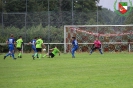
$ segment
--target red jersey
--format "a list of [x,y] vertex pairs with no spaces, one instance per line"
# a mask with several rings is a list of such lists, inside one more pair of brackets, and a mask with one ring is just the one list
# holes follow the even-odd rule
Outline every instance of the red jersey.
[[100,48],[101,46],[101,42],[99,40],[95,40],[94,43],[95,47]]

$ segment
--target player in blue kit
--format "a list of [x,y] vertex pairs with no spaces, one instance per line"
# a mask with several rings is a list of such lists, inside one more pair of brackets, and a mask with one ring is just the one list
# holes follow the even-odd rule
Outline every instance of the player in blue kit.
[[75,54],[75,52],[78,48],[78,43],[75,37],[72,37],[72,44],[73,46],[71,51],[72,55],[72,58],[75,58],[74,52]]
[[11,34],[10,38],[5,42],[8,44],[9,52],[4,56],[4,60],[7,56],[11,56],[10,55],[14,58],[12,59],[16,59],[14,56],[14,50],[15,40],[13,34]]
[[[34,54],[31,56],[33,57],[37,52],[36,47],[36,43],[37,37],[35,37],[29,44],[33,45],[32,46],[32,50],[33,48]],[[37,57],[38,59],[38,55],[37,53]]]

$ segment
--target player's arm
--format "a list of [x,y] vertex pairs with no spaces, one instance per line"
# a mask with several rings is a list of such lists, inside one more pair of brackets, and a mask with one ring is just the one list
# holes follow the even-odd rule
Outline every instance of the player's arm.
[[73,40],[71,44],[73,45],[71,46],[74,46],[75,42]]
[[16,46],[17,45],[17,41],[16,40],[14,45]]
[[16,41],[14,41],[14,47],[16,47]]
[[44,43],[40,44],[42,45],[42,48],[46,48],[46,47]]
[[50,50],[50,51],[54,50],[54,48],[48,50]]
[[101,49],[101,44],[99,45],[100,47]]
[[24,42],[23,41],[21,42],[24,47]]
[[8,40],[7,39],[6,44],[8,44]]
[[18,41],[18,40],[14,43],[17,45]]
[[28,43],[27,44],[27,45],[31,45],[33,43],[30,42]]
[[101,42],[99,40],[99,46],[101,49]]

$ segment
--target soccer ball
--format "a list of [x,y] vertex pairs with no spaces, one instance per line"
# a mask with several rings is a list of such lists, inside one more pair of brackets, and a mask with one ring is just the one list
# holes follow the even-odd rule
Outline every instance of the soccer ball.
[[46,51],[45,47],[43,50],[44,51]]

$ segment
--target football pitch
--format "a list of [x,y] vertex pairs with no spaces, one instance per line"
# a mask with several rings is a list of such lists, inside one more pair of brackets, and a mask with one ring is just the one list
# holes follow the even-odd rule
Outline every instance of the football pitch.
[[57,57],[51,59],[46,57],[41,59],[36,58],[34,61],[31,56],[33,54],[23,54],[23,58],[17,58],[17,60],[13,60],[11,57],[7,57],[4,61],[3,56],[6,54],[0,54],[0,88],[133,88],[133,53],[126,53],[122,52],[120,53],[105,53],[102,55],[98,53],[93,53],[91,56],[87,53],[76,53],[76,58],[71,58],[71,54],[61,54],[61,56],[55,56]]

